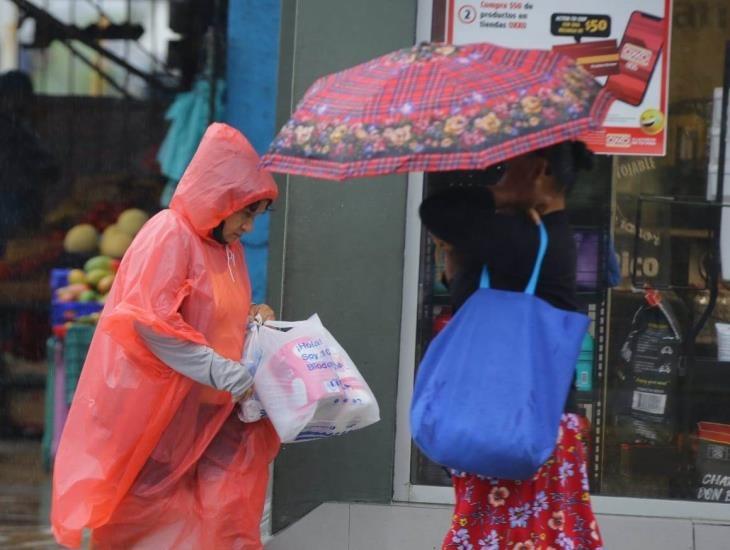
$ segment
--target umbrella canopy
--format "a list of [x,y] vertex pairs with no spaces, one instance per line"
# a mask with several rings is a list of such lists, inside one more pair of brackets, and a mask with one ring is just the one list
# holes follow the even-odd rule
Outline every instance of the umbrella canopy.
[[427,43],[398,51],[317,80],[306,93],[291,118],[276,137],[262,161],[262,166],[272,171],[336,180],[411,171],[441,171],[482,168],[518,155],[568,139],[575,139],[601,124],[614,98],[589,73],[576,65],[572,59],[552,51],[508,49],[485,43],[460,46]]

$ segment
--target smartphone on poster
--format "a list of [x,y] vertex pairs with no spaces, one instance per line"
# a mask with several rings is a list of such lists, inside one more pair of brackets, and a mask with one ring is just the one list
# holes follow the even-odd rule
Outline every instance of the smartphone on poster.
[[638,106],[642,103],[655,69],[659,57],[664,46],[664,19],[656,16],[639,11],[633,11],[630,17],[619,47],[619,67],[618,74],[610,75],[605,86],[620,100],[632,106]]

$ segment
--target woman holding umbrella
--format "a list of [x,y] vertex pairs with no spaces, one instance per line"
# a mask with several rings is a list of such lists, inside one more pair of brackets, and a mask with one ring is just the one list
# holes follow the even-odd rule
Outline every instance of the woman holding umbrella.
[[[326,179],[339,180],[407,172],[444,172],[481,169],[507,161],[501,182],[490,189],[457,190],[427,199],[421,207],[421,218],[447,257],[446,276],[457,309],[480,287],[480,273],[487,262],[493,289],[523,291],[534,267],[542,262],[543,228],[547,231],[548,248],[536,294],[562,317],[578,317],[575,291],[576,251],[565,208],[565,194],[581,169],[590,167],[590,155],[583,143],[574,141],[601,127],[614,99],[593,76],[567,57],[553,51],[504,48],[487,42],[462,45],[425,43],[391,53],[319,79],[309,89],[266,153],[261,164],[272,171]],[[483,478],[454,471],[457,500],[453,526],[444,542],[444,549],[598,549],[602,542],[590,507],[584,451],[580,437],[586,422],[567,408],[560,424],[560,438],[554,453],[532,480],[522,482]],[[553,400],[557,432],[563,396]],[[574,366],[567,360],[560,365],[566,380],[572,375]],[[561,343],[566,350],[585,329],[581,328]],[[436,433],[431,424],[423,432]],[[549,354],[537,357],[547,363]],[[481,325],[479,337],[488,329]],[[413,396],[417,402],[418,381]]]
[[[488,264],[493,288],[521,292],[530,277],[539,241],[535,225],[541,218],[549,237],[549,243],[536,292],[537,296],[558,308],[576,311],[576,249],[565,206],[565,195],[575,181],[578,171],[591,168],[591,155],[582,142],[568,141],[510,160],[503,164],[503,175],[496,185],[489,187],[452,188],[425,199],[420,208],[420,217],[446,260],[444,278],[450,289],[454,310],[458,310],[478,287],[483,266]],[[601,537],[590,504],[585,451],[581,435],[587,431],[587,420],[578,415],[569,399],[561,423],[558,443],[552,456],[529,481],[505,480],[452,471],[456,500],[452,526],[443,543],[443,549],[533,549],[544,548],[597,549],[602,547]]]

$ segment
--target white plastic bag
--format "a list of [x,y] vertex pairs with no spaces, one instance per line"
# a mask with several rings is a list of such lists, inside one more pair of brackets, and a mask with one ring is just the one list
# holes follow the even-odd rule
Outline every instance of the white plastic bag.
[[305,321],[293,322],[268,322],[263,325],[257,324],[251,328],[247,343],[247,359],[255,371],[254,382],[255,394],[275,428],[282,442],[289,443],[339,435],[371,425],[380,419],[377,401],[349,356],[322,324],[318,316],[314,315]]
[[[261,317],[257,316],[255,320],[250,322],[248,328],[244,348],[243,356],[241,362],[248,370],[252,377],[256,375],[255,374],[261,361],[262,353],[258,340],[258,328],[262,322]],[[267,416],[264,408],[254,391],[253,395],[242,401],[238,409],[238,418],[245,423],[251,423],[261,420]]]

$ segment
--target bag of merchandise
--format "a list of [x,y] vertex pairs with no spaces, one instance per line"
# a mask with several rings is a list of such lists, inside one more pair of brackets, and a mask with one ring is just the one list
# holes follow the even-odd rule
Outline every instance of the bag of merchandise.
[[413,439],[422,452],[435,463],[460,471],[497,478],[519,480],[530,479],[555,450],[561,420],[589,319],[584,314],[558,309],[534,295],[548,244],[548,236],[544,224],[539,224],[540,246],[529,282],[524,292],[505,291],[491,288],[488,268],[484,267],[479,289],[473,293],[446,326],[431,342],[418,368],[410,416]]
[[[380,419],[378,404],[366,382],[348,355],[322,324],[318,316],[314,315],[305,321],[289,322],[270,321],[264,324],[255,323],[250,330],[243,362],[254,372],[255,396],[284,443],[304,441],[339,435],[371,425]],[[248,401],[241,404],[240,417],[256,417],[255,406]]]
[[619,425],[629,432],[632,440],[660,444],[670,444],[675,434],[675,408],[682,340],[677,319],[669,303],[653,290],[646,293],[646,303],[640,307],[633,318],[631,330],[621,349],[621,364],[618,370],[622,397],[619,406]]

